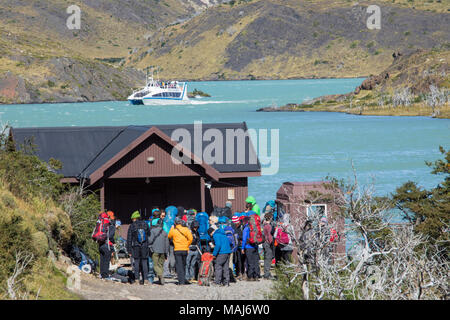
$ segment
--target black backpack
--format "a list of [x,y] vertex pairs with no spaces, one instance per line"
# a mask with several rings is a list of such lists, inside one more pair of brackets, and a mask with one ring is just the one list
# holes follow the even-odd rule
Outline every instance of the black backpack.
[[215,216],[220,217],[224,216],[230,219],[231,219],[233,214],[232,213],[231,209],[228,207],[220,207],[214,206],[213,212],[209,215],[211,216]]
[[69,255],[73,263],[80,266],[82,264],[89,264],[93,273],[96,269],[97,263],[90,258],[82,249],[76,246],[72,246]]
[[147,238],[148,226],[144,221],[139,221],[136,225],[135,229],[133,233],[133,243],[136,245],[141,246],[147,242]]

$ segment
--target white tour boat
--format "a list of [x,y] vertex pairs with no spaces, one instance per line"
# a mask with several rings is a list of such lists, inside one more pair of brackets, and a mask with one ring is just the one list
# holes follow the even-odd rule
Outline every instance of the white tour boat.
[[172,81],[166,82],[154,80],[153,73],[151,77],[146,76],[147,80],[145,87],[133,92],[128,98],[129,102],[134,105],[157,105],[178,104],[183,103],[189,100],[187,93],[187,83],[185,82]]

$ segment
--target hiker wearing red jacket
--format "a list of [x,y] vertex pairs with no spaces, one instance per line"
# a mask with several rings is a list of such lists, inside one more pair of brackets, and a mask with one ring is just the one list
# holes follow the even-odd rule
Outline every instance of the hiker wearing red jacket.
[[243,220],[244,226],[243,233],[242,250],[242,254],[246,255],[248,265],[247,274],[247,281],[259,281],[258,277],[259,271],[259,261],[258,244],[252,244],[247,241],[250,237],[250,230],[249,221],[250,219],[247,215]]
[[[93,239],[96,240],[99,246],[100,262],[100,275],[101,279],[108,280],[112,280],[109,273],[109,268],[114,246],[115,224],[114,219],[115,219],[113,211],[108,211],[107,213],[103,212],[99,215],[96,228],[93,235]],[[104,236],[96,238],[99,234],[104,234]]]

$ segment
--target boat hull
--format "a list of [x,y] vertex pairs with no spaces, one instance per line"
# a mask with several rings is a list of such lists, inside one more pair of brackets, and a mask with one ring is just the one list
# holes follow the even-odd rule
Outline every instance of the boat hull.
[[144,104],[142,100],[143,99],[128,99],[129,102],[133,105],[142,105]]
[[177,105],[186,104],[190,102],[190,100],[186,98],[187,99],[167,99],[161,98],[163,99],[153,98],[145,98],[142,100],[144,105]]

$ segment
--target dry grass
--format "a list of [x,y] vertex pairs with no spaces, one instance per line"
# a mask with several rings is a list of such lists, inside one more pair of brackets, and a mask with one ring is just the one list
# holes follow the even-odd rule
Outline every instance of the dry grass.
[[[150,65],[155,65],[160,66],[164,69],[158,75],[163,78],[169,78],[192,79],[193,77],[197,79],[206,78],[216,71],[221,69],[225,59],[224,54],[226,48],[231,41],[250,23],[257,18],[257,14],[254,15],[246,16],[233,26],[236,31],[231,37],[226,31],[222,35],[218,35],[219,29],[220,28],[216,27],[206,32],[202,33],[202,39],[194,46],[183,46],[177,45],[167,54],[157,57],[151,54],[147,56],[137,64],[137,67],[142,69]],[[173,38],[186,32],[180,25],[170,28]],[[228,75],[230,74],[230,70],[222,69]]]
[[[70,292],[66,288],[66,277],[65,273],[57,269],[56,265],[46,257],[46,252],[41,249],[48,248],[48,242],[46,238],[40,239],[33,237],[33,245],[37,250],[38,255],[35,258],[31,273],[24,278],[24,284],[28,295],[28,299],[35,299],[38,294],[38,299],[78,299],[78,296]],[[4,182],[0,181],[0,204],[3,221],[9,221],[14,216],[21,216],[23,219],[21,223],[23,227],[28,229],[31,234],[42,233],[42,230],[46,228],[46,224],[56,220],[60,221],[64,220],[62,211],[51,201],[45,200],[35,197],[29,202],[24,201],[16,197],[8,191]]]

